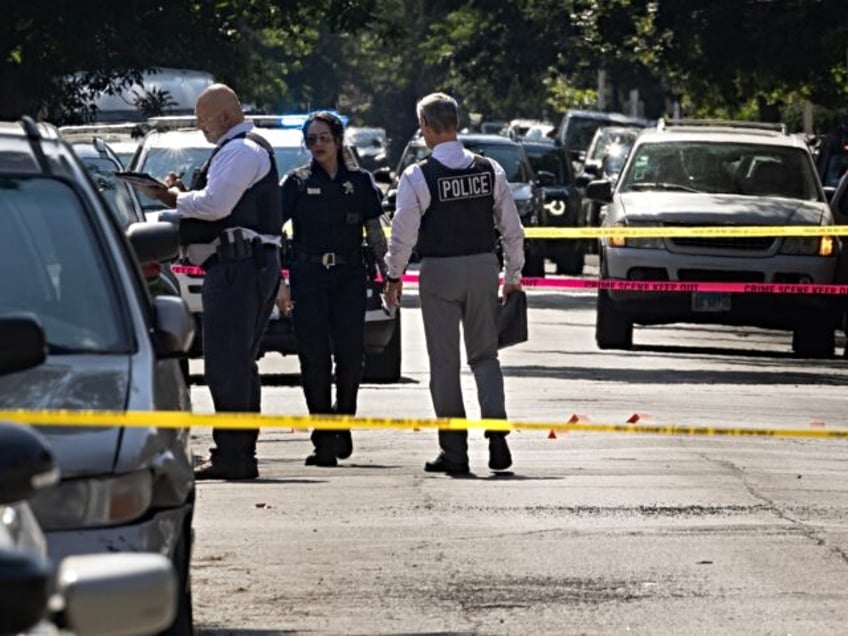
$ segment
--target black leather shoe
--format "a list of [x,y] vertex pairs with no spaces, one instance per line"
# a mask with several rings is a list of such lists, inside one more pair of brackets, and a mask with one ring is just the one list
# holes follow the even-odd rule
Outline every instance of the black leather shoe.
[[332,467],[336,467],[338,464],[335,454],[331,451],[329,453],[323,450],[319,451],[317,450],[314,452],[305,459],[305,466]]
[[195,480],[255,480],[258,476],[258,468],[255,461],[250,461],[246,460],[240,461],[226,462],[207,460],[198,465],[194,470],[194,474]]
[[353,445],[351,432],[348,429],[343,431],[339,431],[335,436],[334,443],[335,456],[339,459],[346,459],[351,456],[353,449]]
[[489,468],[492,470],[507,470],[512,464],[512,460],[511,453],[504,434],[492,433],[489,437]]
[[470,471],[468,462],[457,462],[449,460],[445,457],[444,453],[441,453],[434,461],[425,463],[425,472],[432,472],[445,473],[449,475],[469,475]]

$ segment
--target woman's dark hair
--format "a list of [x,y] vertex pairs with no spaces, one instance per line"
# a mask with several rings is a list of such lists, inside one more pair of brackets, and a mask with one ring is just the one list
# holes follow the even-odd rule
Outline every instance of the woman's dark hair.
[[347,165],[343,151],[344,143],[344,125],[340,118],[332,112],[326,111],[318,111],[310,114],[307,118],[302,127],[302,133],[305,144],[309,127],[313,122],[318,121],[325,123],[329,128],[332,135],[337,145],[337,157],[339,165]]

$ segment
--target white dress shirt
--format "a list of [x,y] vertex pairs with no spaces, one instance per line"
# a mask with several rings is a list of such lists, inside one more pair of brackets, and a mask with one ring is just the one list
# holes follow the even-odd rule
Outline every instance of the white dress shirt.
[[[233,139],[219,150],[212,161],[207,174],[207,184],[202,190],[178,193],[176,210],[179,216],[213,222],[222,219],[231,214],[236,205],[246,191],[266,176],[271,168],[270,158],[266,149],[248,138]],[[194,263],[201,263],[214,253],[219,240],[210,243],[190,245],[187,250],[188,259]],[[254,127],[252,123],[245,121],[229,129],[218,141],[217,146],[242,133],[250,133]],[[238,228],[247,240],[259,235],[265,243],[280,245],[280,236],[260,235],[247,228]]]
[[[397,193],[396,208],[393,218],[389,250],[385,258],[389,277],[397,278],[402,275],[417,241],[421,220],[431,202],[431,196],[423,173],[416,163],[405,170],[399,181]],[[495,226],[502,236],[504,260],[504,283],[515,284],[520,282],[522,268],[524,264],[524,232],[504,170],[494,159],[487,158],[494,170],[495,180],[493,213]],[[431,156],[450,169],[465,169],[471,165],[475,156],[458,141],[439,143],[434,149]]]

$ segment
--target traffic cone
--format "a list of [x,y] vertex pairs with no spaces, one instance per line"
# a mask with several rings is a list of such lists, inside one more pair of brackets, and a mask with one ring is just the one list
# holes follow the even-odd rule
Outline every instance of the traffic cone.
[[557,439],[557,437],[556,433],[554,429],[551,429],[547,437],[547,439]]

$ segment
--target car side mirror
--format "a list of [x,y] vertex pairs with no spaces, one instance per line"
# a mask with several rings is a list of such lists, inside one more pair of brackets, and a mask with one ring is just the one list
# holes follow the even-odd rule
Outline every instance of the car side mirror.
[[46,358],[48,349],[43,328],[35,315],[26,313],[4,315],[0,319],[0,375],[24,370],[41,364]]
[[612,200],[612,185],[610,181],[605,179],[591,181],[586,187],[586,196],[591,199],[603,203],[610,203]]
[[593,179],[592,175],[588,174],[584,172],[579,174],[575,178],[575,183],[578,187],[582,188],[586,188],[586,187]]
[[45,437],[29,426],[0,421],[0,506],[30,499],[40,488],[55,484],[59,478],[50,446]]
[[141,263],[169,261],[177,257],[179,249],[179,229],[175,224],[162,221],[156,222],[139,222],[131,224],[127,229],[127,236],[134,249],[137,258]]
[[7,548],[0,548],[0,634],[15,634],[26,632],[41,621],[45,617],[50,593],[50,575],[49,566],[45,560],[31,553]]
[[149,553],[117,553],[113,554],[87,554],[67,557],[59,564],[56,586],[65,603],[61,618],[64,627],[70,628],[74,633],[86,636],[104,636],[116,634],[137,635],[160,633],[173,623],[176,614],[177,578],[172,564],[164,555]]
[[375,170],[374,170],[372,174],[375,182],[379,183],[388,184],[388,185],[392,184],[393,178],[391,173],[391,169],[387,167],[381,167]]
[[156,355],[161,358],[182,357],[189,351],[194,335],[195,323],[183,299],[177,296],[158,296],[153,299],[154,323],[152,338]]
[[545,186],[550,186],[556,184],[556,175],[552,172],[543,170],[539,170],[536,174],[540,185]]
[[584,173],[593,177],[598,177],[601,173],[601,167],[594,163],[584,163],[583,169]]

